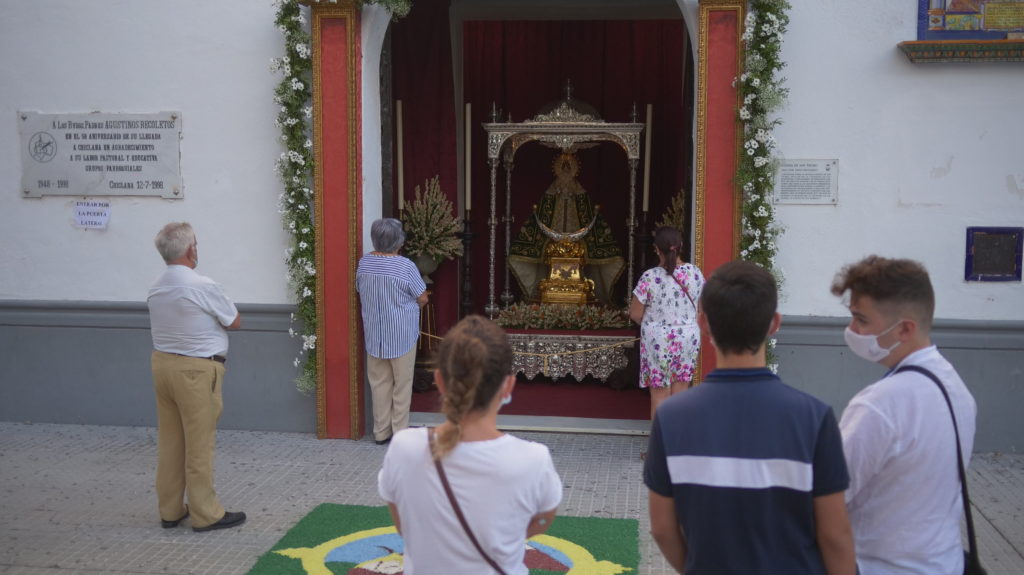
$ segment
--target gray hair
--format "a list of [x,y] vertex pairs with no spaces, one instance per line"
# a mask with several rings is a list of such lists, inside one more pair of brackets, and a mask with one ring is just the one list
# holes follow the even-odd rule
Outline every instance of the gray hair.
[[166,263],[168,263],[184,256],[188,249],[195,241],[195,235],[192,226],[187,222],[171,222],[164,226],[157,235],[155,239],[155,244],[156,248]]
[[374,250],[385,253],[397,252],[401,248],[404,243],[406,238],[401,221],[393,218],[383,218],[373,222],[371,226],[371,239]]

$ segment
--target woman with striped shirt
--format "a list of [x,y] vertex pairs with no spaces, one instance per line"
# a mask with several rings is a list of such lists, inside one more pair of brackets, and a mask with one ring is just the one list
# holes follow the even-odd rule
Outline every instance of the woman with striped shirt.
[[419,332],[420,310],[427,302],[426,286],[414,263],[398,253],[406,239],[400,220],[391,218],[375,220],[371,226],[371,239],[374,250],[359,260],[356,276],[356,287],[360,297],[367,359],[367,373],[371,389],[374,440],[380,445],[387,443],[395,432],[408,427],[416,349]]

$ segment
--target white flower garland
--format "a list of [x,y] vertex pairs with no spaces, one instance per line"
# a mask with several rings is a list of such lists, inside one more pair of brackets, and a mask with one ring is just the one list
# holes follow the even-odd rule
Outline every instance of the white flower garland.
[[[771,201],[777,167],[773,152],[777,144],[772,131],[782,121],[773,115],[785,101],[788,90],[783,86],[784,80],[779,74],[785,65],[780,58],[782,41],[789,21],[787,12],[791,5],[785,0],[751,0],[745,22],[745,28],[741,38],[745,44],[745,70],[734,82],[743,101],[736,114],[743,125],[744,151],[740,158],[736,179],[744,194],[741,224],[742,228],[740,255],[742,259],[757,263],[772,273],[781,286],[782,274],[776,263],[777,241],[783,230],[776,222],[774,207]],[[769,367],[775,372],[778,368],[774,351],[776,340],[769,340]]]

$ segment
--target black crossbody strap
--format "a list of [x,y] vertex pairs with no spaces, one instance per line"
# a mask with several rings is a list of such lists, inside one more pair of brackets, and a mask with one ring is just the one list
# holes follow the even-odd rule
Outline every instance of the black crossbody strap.
[[[499,565],[486,553],[478,541],[470,527],[456,499],[449,483],[441,462],[438,458],[434,462],[444,490],[459,521],[465,532],[479,553],[492,568],[500,575],[506,575]],[[435,433],[433,428],[428,429],[428,448],[431,458],[433,458],[432,447]]]
[[958,470],[960,479],[965,518],[968,535],[969,554],[968,559],[971,565],[980,568],[980,563],[972,514],[960,439],[957,421],[953,407],[947,391],[937,376],[925,368],[914,365],[908,365],[898,368],[895,373],[913,371],[921,374],[929,378],[936,384],[943,395],[949,409],[952,419],[955,434],[958,465]]

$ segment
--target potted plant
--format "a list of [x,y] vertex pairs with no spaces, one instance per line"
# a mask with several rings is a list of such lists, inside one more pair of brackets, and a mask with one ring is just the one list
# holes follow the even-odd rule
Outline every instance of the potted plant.
[[428,276],[435,270],[443,259],[450,259],[463,254],[463,245],[456,235],[460,228],[459,220],[453,215],[452,205],[441,190],[438,175],[426,180],[423,191],[418,184],[414,189],[414,200],[406,205],[402,218],[407,237],[404,250],[410,259],[415,262],[426,283],[432,283]]

